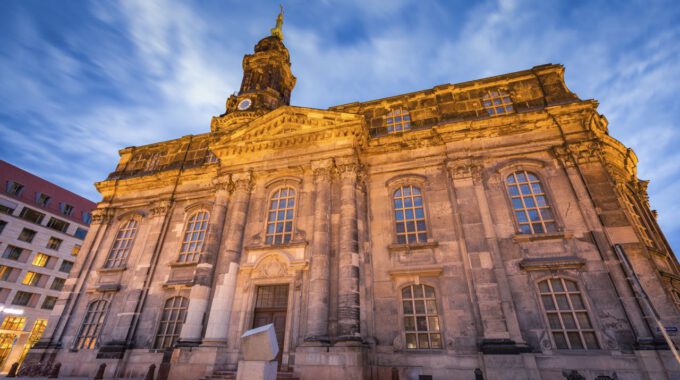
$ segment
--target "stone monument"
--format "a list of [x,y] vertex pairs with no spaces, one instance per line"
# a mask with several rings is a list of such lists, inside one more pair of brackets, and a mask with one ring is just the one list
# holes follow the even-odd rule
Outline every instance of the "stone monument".
[[276,359],[279,349],[273,324],[270,324],[249,330],[241,336],[241,350],[243,354],[243,360],[239,360],[237,375],[237,380],[275,380],[277,375],[277,368],[278,364]]

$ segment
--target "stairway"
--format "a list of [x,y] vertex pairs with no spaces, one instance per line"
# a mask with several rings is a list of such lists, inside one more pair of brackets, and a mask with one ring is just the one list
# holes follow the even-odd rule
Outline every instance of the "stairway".
[[[214,371],[212,375],[206,376],[200,380],[236,380],[236,370],[217,370],[219,371]],[[293,372],[289,371],[278,371],[276,380],[300,380]]]

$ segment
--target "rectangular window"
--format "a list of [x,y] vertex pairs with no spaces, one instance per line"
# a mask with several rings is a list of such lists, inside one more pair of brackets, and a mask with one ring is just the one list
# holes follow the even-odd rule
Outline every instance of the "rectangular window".
[[3,320],[0,329],[7,330],[18,331],[22,331],[25,325],[26,321],[26,317],[8,316]]
[[23,219],[33,223],[40,224],[45,216],[45,214],[29,208],[28,207],[24,207],[19,215],[19,217]]
[[0,280],[4,281],[8,281],[12,272],[14,268],[8,266],[2,265],[0,265]]
[[82,212],[82,219],[84,223],[89,225],[91,222],[91,213]]
[[20,196],[24,188],[24,187],[21,183],[14,181],[9,181],[8,180],[6,189],[7,193],[13,196]]
[[34,272],[28,271],[25,276],[22,282],[23,285],[37,286],[39,283],[42,276],[41,274]]
[[32,242],[36,234],[36,231],[26,228],[24,228],[20,234],[18,238],[18,240],[24,241],[29,243]]
[[50,289],[52,290],[61,291],[63,288],[65,283],[65,279],[61,278],[55,277],[51,285]]
[[60,267],[59,271],[66,273],[69,273],[71,270],[73,266],[73,262],[67,261],[63,261]]
[[19,291],[15,294],[15,296],[12,302],[13,305],[28,306],[34,294],[29,292]]
[[70,224],[68,222],[52,217],[51,217],[47,223],[47,227],[61,232],[66,232]]
[[2,233],[4,229],[7,224],[7,222],[5,221],[0,220],[0,233]]
[[80,251],[81,247],[81,245],[74,245],[73,249],[72,247],[71,255],[73,256],[77,256]]
[[74,210],[74,206],[64,203],[60,203],[60,210],[63,215],[67,216],[71,216]]
[[78,228],[77,228],[74,234],[75,237],[80,239],[83,240],[84,240],[88,231],[86,229]]
[[32,263],[34,265],[40,267],[46,267],[51,257],[43,253],[38,253],[35,257]]
[[11,215],[14,211],[14,208],[12,208],[3,204],[0,204],[0,213],[3,213]]
[[50,296],[46,296],[41,307],[42,309],[51,310],[53,309],[56,304],[57,300],[57,297]]
[[5,250],[2,257],[7,259],[14,260],[19,260],[20,257],[23,250],[21,248],[10,245],[8,245]]
[[62,240],[54,237],[50,237],[46,247],[53,250],[58,250],[62,242]]
[[52,198],[48,195],[44,193],[36,192],[36,204],[43,207],[47,207],[51,199]]

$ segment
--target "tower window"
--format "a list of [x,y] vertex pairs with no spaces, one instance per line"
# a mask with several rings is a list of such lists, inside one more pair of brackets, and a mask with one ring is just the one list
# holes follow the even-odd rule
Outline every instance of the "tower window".
[[76,349],[93,349],[96,345],[104,322],[105,316],[108,306],[108,302],[105,300],[92,301],[88,306],[87,311],[82,323],[76,342]]
[[132,218],[123,224],[119,229],[104,266],[106,268],[118,268],[123,267],[127,259],[127,257],[132,247],[136,234],[138,223],[136,219]]
[[208,227],[209,213],[203,209],[191,215],[186,225],[183,242],[180,251],[179,262],[197,262],[202,252],[203,244]]
[[519,171],[509,175],[506,179],[506,186],[518,225],[520,233],[525,234],[536,234],[556,231],[556,222],[552,211],[540,181],[536,175],[526,171]]
[[409,112],[405,109],[399,108],[388,113],[385,117],[385,126],[388,133],[393,133],[406,131],[411,129],[411,120]]
[[273,193],[270,199],[270,204],[267,223],[266,238],[266,244],[284,244],[291,241],[293,234],[293,227],[295,207],[295,190],[290,187],[284,187]]
[[502,91],[489,91],[483,96],[482,101],[483,108],[485,109],[490,116],[512,113],[514,110],[510,96],[506,92]]
[[410,185],[405,185],[396,190],[393,194],[393,201],[395,217],[397,242],[398,244],[417,243],[423,243],[427,241],[427,229],[423,204],[423,198],[420,188]]
[[542,281],[538,285],[541,299],[548,321],[550,331],[557,349],[599,349],[599,345],[582,296],[575,282],[564,278],[554,278]]
[[154,343],[154,349],[163,349],[172,347],[179,336],[184,322],[185,322],[188,305],[188,298],[177,296],[166,300]]
[[404,320],[405,344],[406,348],[411,349],[442,349],[442,344],[436,299],[435,295],[434,288],[424,285],[411,285],[402,289],[402,301]]

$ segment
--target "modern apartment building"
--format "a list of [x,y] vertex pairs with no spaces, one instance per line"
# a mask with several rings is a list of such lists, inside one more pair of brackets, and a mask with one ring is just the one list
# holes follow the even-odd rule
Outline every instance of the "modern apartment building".
[[13,363],[21,361],[30,347],[39,339],[47,324],[47,317],[53,308],[63,287],[88,230],[91,210],[96,206],[93,202],[10,164],[0,159],[0,371],[7,372]]

